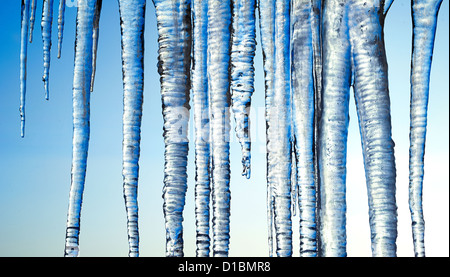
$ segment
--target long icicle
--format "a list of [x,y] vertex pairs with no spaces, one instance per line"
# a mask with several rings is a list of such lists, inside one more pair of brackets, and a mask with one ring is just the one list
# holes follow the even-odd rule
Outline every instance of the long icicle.
[[61,56],[62,46],[63,36],[64,24],[65,4],[66,1],[64,0],[60,0],[59,4],[58,21],[58,52],[57,57],[59,60]]
[[193,0],[192,4],[193,30],[193,57],[192,80],[192,88],[194,108],[195,136],[195,178],[196,182],[195,187],[195,206],[196,228],[196,257],[208,257],[210,254],[210,236],[209,232],[210,226],[209,222],[210,220],[210,196],[211,192],[210,183],[210,141],[209,108],[207,70],[207,0]]
[[[274,82],[275,78],[274,73],[274,59],[275,47],[274,43],[275,21],[275,10],[274,1],[266,0],[258,0],[259,8],[260,34],[262,51],[263,53],[263,63],[265,86],[265,107],[266,125],[269,119],[269,115],[268,111],[272,104],[274,92]],[[267,179],[267,208],[268,230],[268,238],[269,256],[273,257],[273,220],[274,214],[273,187],[273,183]],[[266,136],[270,135],[267,128],[266,132]],[[267,173],[269,172],[269,168],[267,166]],[[267,144],[267,150],[269,145]]]
[[394,143],[392,139],[391,128],[390,102],[388,84],[388,71],[383,32],[384,22],[383,6],[376,0],[361,2],[354,1],[349,7],[350,40],[352,51],[352,57],[354,68],[354,90],[362,143],[368,197],[369,213],[372,247],[372,255],[376,257],[383,256],[396,256],[397,220],[396,189],[396,174],[394,150]]
[[82,198],[84,189],[87,163],[88,150],[90,131],[89,123],[90,119],[90,85],[92,70],[92,44],[93,24],[95,12],[96,1],[88,0],[78,0],[76,41],[75,50],[73,89],[73,145],[71,182],[65,244],[64,256],[70,256],[74,257],[78,256],[79,250],[79,239]]
[[22,0],[21,5],[21,38],[20,61],[20,104],[19,108],[20,118],[21,137],[24,137],[25,133],[25,104],[26,92],[27,58],[28,34],[30,10],[30,0]]
[[231,90],[232,108],[236,124],[236,134],[241,145],[243,170],[242,175],[249,179],[251,174],[250,166],[251,156],[251,145],[249,121],[249,116],[251,101],[251,97],[254,91],[254,69],[253,62],[255,54],[256,44],[256,20],[255,16],[256,0],[233,0],[233,29],[231,55]]
[[96,8],[94,20],[93,41],[93,67],[91,79],[91,84],[90,91],[93,92],[96,69],[97,51],[98,47],[99,31],[99,23],[102,5],[102,0],[98,0]]
[[121,23],[122,64],[123,80],[123,142],[122,146],[123,156],[122,168],[123,182],[123,191],[127,216],[127,226],[129,250],[128,254],[131,258],[139,256],[138,202],[138,189],[141,125],[143,100],[144,82],[144,38],[145,18],[146,0],[119,0],[119,8]]
[[423,214],[422,198],[423,188],[424,162],[428,101],[429,93],[430,74],[437,22],[438,14],[442,0],[424,1],[416,0],[412,0],[413,39],[411,69],[411,90],[410,113],[410,139],[409,162],[409,202],[412,224],[412,230],[415,256],[420,257],[425,257],[425,251],[424,234],[425,224]]
[[351,56],[348,32],[347,0],[326,0],[323,2],[322,29],[323,79],[321,120],[319,126],[319,151],[320,211],[320,243],[319,256],[346,256],[346,164],[347,142],[349,119],[349,93],[351,77]]
[[[31,0],[31,8],[29,18],[29,42],[32,43],[33,39],[33,34],[35,21],[36,7],[36,0]],[[28,30],[27,31],[28,33]]]
[[292,6],[291,17],[293,32],[292,30],[291,69],[291,82],[293,97],[293,117],[296,151],[297,171],[298,173],[296,182],[299,187],[299,196],[298,203],[300,211],[300,256],[317,256],[316,229],[316,196],[314,162],[314,82],[313,73],[314,67],[313,58],[313,48],[311,18],[311,0],[292,0]]
[[44,0],[43,2],[42,13],[41,28],[43,44],[43,51],[44,71],[42,79],[44,83],[45,100],[49,100],[49,82],[50,60],[50,53],[52,44],[51,39],[52,30],[53,12],[53,0]]
[[166,256],[183,256],[183,213],[185,202],[185,196],[187,188],[187,174],[188,142],[187,131],[189,119],[190,62],[191,48],[191,9],[189,0],[166,1],[160,0],[154,0],[158,30],[159,56],[158,68],[161,84],[162,109],[164,124],[165,159],[163,196],[164,200],[163,209],[165,218],[166,236]]
[[230,0],[219,1],[208,0],[208,64],[207,68],[209,93],[212,170],[212,201],[213,217],[212,221],[213,237],[213,256],[223,257],[228,256],[230,232],[230,202],[231,198],[230,189],[230,161],[229,156],[230,144],[230,118],[229,107],[230,109],[229,73],[231,45],[231,5]]

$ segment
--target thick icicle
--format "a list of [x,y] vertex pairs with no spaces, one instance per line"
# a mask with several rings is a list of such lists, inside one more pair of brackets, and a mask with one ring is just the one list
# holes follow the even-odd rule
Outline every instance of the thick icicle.
[[196,257],[208,257],[210,253],[210,237],[209,233],[210,207],[209,209],[211,188],[210,187],[210,143],[209,108],[207,70],[207,0],[193,0],[192,4],[193,26],[193,57],[192,80],[192,88],[194,108],[195,136],[195,178],[196,182],[195,187],[195,206],[196,228]]
[[314,78],[313,73],[314,67],[311,17],[312,13],[311,8],[311,0],[292,0],[292,6],[291,19],[292,23],[291,78],[291,82],[293,97],[293,126],[294,128],[297,171],[297,176],[296,183],[298,183],[299,191],[300,227],[300,256],[317,256],[316,225],[316,191],[314,179],[315,176],[314,165]]
[[[29,42],[32,43],[33,37],[34,26],[35,22],[36,6],[36,0],[31,0],[31,9],[29,17]],[[28,33],[28,30],[27,31]]]
[[91,80],[91,84],[90,91],[93,92],[94,84],[96,69],[97,52],[99,35],[99,23],[102,5],[102,0],[98,0],[97,3],[95,14],[94,22],[93,39],[93,67]]
[[251,97],[254,91],[254,69],[253,62],[255,54],[256,44],[256,20],[255,16],[256,0],[233,0],[233,30],[231,56],[231,88],[232,108],[236,124],[236,134],[241,145],[242,153],[243,175],[250,179],[251,141],[249,135],[249,114],[251,102]]
[[411,95],[410,118],[410,142],[409,165],[409,203],[411,215],[415,256],[421,257],[425,256],[424,231],[425,225],[423,215],[422,201],[425,147],[429,90],[430,74],[434,44],[438,13],[442,0],[423,1],[417,0],[412,0],[413,40],[413,48],[411,69]]
[[25,133],[25,108],[26,86],[27,64],[27,55],[28,37],[28,33],[30,10],[30,0],[22,0],[21,5],[21,38],[20,61],[20,105],[19,109],[21,124],[20,123],[21,129],[21,137],[24,137]]
[[59,59],[61,56],[62,45],[63,37],[64,23],[65,5],[65,0],[60,0],[59,4],[58,21],[58,51],[57,58]]
[[43,44],[43,51],[44,71],[42,79],[44,83],[45,99],[48,100],[49,98],[49,82],[50,60],[50,54],[52,42],[51,41],[52,28],[53,14],[53,0],[44,0],[43,2],[42,13],[41,28]]
[[230,0],[219,1],[208,0],[208,66],[207,70],[208,78],[210,114],[210,126],[212,169],[212,201],[213,217],[212,221],[213,239],[213,256],[228,256],[230,232],[230,202],[231,198],[230,189],[230,164],[229,153],[230,147],[229,143],[230,139],[230,98],[229,83],[230,75],[229,71],[231,46],[231,6]]
[[160,0],[154,0],[157,22],[159,50],[158,70],[160,75],[162,104],[164,124],[165,159],[163,196],[164,200],[163,209],[165,218],[166,236],[166,256],[183,256],[183,212],[187,187],[187,168],[188,146],[187,130],[189,119],[190,62],[191,46],[191,9],[189,0],[166,1]]
[[372,251],[372,256],[396,256],[397,221],[396,190],[395,184],[396,176],[394,149],[394,143],[392,139],[391,130],[390,102],[388,84],[388,69],[384,43],[383,25],[384,21],[383,6],[376,0],[362,2],[352,1],[349,10],[350,37],[354,70],[354,83],[355,101],[357,109],[361,135],[368,196],[370,229],[371,229]]
[[320,243],[319,256],[346,256],[346,161],[347,139],[349,120],[349,92],[351,77],[351,58],[348,30],[347,0],[325,0],[323,4],[322,27],[322,50],[323,68],[322,107],[319,131],[319,150],[320,212]]
[[[123,154],[122,170],[124,197],[127,216],[127,223],[129,250],[129,257],[135,257],[139,256],[138,201],[137,200],[138,190],[139,166],[142,110],[143,101],[144,79],[144,38],[145,16],[146,0],[119,0],[119,7],[121,23],[122,45],[123,98],[123,144],[122,148]],[[94,33],[95,31],[95,21],[94,23]]]
[[[275,77],[274,72],[274,55],[275,47],[274,43],[275,21],[275,7],[273,1],[265,0],[259,0],[259,9],[260,32],[261,44],[263,55],[263,64],[265,84],[265,88],[266,124],[268,121],[268,108],[272,105],[274,90],[274,81]],[[271,182],[267,182],[267,207],[268,229],[268,237],[269,255],[273,257],[273,219],[274,213],[273,190]]]
[[92,44],[93,24],[95,12],[96,1],[88,0],[78,0],[76,41],[75,52],[73,90],[73,145],[71,181],[71,185],[69,197],[69,203],[64,256],[78,256],[79,250],[79,239],[82,199],[85,181],[90,131],[89,123],[90,119],[90,85],[92,70]]

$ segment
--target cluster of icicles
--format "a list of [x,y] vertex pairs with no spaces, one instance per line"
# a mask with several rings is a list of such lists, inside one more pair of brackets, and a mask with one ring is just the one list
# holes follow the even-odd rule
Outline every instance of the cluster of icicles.
[[[183,213],[187,185],[188,127],[191,92],[193,98],[195,130],[195,204],[197,256],[216,256],[228,256],[230,229],[230,107],[236,123],[236,133],[242,148],[243,175],[250,179],[250,163],[249,110],[254,87],[254,60],[256,45],[256,12],[259,11],[259,25],[264,62],[267,153],[267,192],[269,255],[284,256],[292,256],[292,214],[299,210],[300,224],[300,256],[346,256],[346,156],[350,87],[354,89],[361,135],[368,192],[372,251],[374,256],[396,256],[397,210],[395,195],[396,172],[391,127],[387,66],[383,33],[385,17],[393,1],[371,0],[178,0],[153,0],[156,10],[159,51],[158,71],[160,75],[164,126],[165,158],[163,193],[167,256],[183,256]],[[138,208],[137,196],[144,75],[144,50],[145,0],[118,0],[122,35],[123,95],[123,186],[128,226],[129,256],[139,256]],[[102,0],[78,0],[73,87],[73,154],[65,249],[64,256],[78,256],[81,209],[87,162],[89,136],[90,94],[93,88]],[[415,255],[424,256],[424,226],[421,195],[430,70],[438,10],[442,0],[412,0],[413,42],[411,81],[410,178],[410,204]],[[32,38],[36,6],[35,0],[22,0],[20,71],[20,99],[21,135],[24,136],[27,44]],[[43,44],[45,97],[48,98],[53,0],[43,0],[41,25]],[[60,57],[63,34],[65,1],[60,0],[58,19],[58,58]]]

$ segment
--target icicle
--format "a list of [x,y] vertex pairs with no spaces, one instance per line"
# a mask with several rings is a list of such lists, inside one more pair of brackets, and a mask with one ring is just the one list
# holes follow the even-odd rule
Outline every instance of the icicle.
[[313,72],[314,68],[311,17],[311,0],[293,0],[291,17],[292,23],[292,43],[291,82],[293,97],[293,119],[294,127],[297,168],[298,176],[294,182],[299,184],[300,230],[300,256],[316,256],[317,247],[316,238],[316,199],[314,161],[314,81]]
[[195,203],[196,229],[196,257],[208,257],[210,253],[210,237],[209,232],[210,208],[209,210],[211,188],[210,187],[210,148],[209,111],[207,69],[207,0],[194,0],[192,3],[193,27],[193,58],[192,81],[192,88],[194,108],[195,136],[195,164],[196,168]]
[[349,92],[351,76],[350,51],[348,28],[347,0],[327,0],[323,1],[322,29],[323,79],[321,120],[319,124],[319,152],[320,210],[320,243],[319,256],[346,256],[346,200],[345,196],[346,190],[346,161],[347,139],[349,119]]
[[93,67],[91,80],[91,84],[90,91],[93,92],[95,75],[96,71],[97,50],[98,45],[99,33],[99,24],[100,16],[102,5],[102,0],[98,0],[96,8],[94,20],[93,41]]
[[25,133],[25,108],[26,86],[27,64],[27,55],[28,37],[28,33],[30,10],[30,0],[22,0],[21,5],[21,38],[20,61],[20,105],[19,109],[21,124],[21,137],[24,137]]
[[76,41],[75,52],[73,90],[73,145],[71,181],[71,185],[69,197],[69,203],[64,256],[78,256],[79,246],[80,218],[81,214],[82,198],[84,189],[86,170],[90,130],[89,126],[90,116],[90,85],[92,70],[92,49],[93,43],[92,38],[96,1],[84,0],[78,0]]
[[[144,38],[145,16],[146,0],[119,0],[119,7],[121,23],[122,45],[123,88],[124,92],[123,99],[124,104],[123,113],[123,170],[122,168],[124,196],[127,215],[127,223],[129,250],[129,257],[135,257],[139,256],[138,204],[137,199],[138,189],[141,125],[144,83]],[[96,12],[95,19],[99,17],[100,7]],[[94,18],[94,34],[95,32],[95,20]]]
[[396,256],[397,220],[397,210],[395,192],[396,170],[395,166],[394,143],[392,139],[391,130],[390,102],[388,84],[388,72],[383,33],[383,24],[384,20],[383,7],[377,0],[363,2],[353,2],[349,9],[350,38],[354,68],[354,83],[355,101],[357,109],[361,135],[369,205],[369,215],[373,256]]
[[31,0],[31,9],[29,17],[29,27],[30,25],[29,34],[29,42],[32,43],[33,37],[34,26],[35,22],[36,6],[36,0]]
[[422,199],[424,167],[425,142],[426,138],[427,115],[429,91],[430,74],[438,14],[442,0],[425,1],[415,0],[410,3],[412,3],[413,34],[413,48],[411,69],[411,83],[410,136],[409,173],[409,203],[411,215],[415,257],[425,257],[424,231],[425,225],[423,216]]
[[395,0],[384,0],[383,14],[386,15],[388,12],[390,8],[394,1]]
[[159,56],[158,68],[161,78],[161,89],[164,126],[165,158],[165,171],[163,194],[164,202],[163,209],[165,218],[166,236],[166,256],[183,256],[183,212],[187,187],[187,167],[188,145],[187,130],[189,119],[190,64],[191,44],[190,0],[167,1],[154,0],[158,30]]
[[208,54],[207,67],[209,94],[210,120],[211,153],[212,163],[212,203],[213,215],[212,224],[214,244],[213,245],[213,256],[228,256],[230,232],[230,166],[229,153],[230,147],[229,143],[230,139],[230,95],[229,86],[230,72],[229,72],[231,48],[231,6],[230,0],[218,1],[208,0]]
[[249,135],[249,114],[251,102],[251,97],[254,91],[254,71],[253,60],[255,55],[256,43],[256,21],[255,16],[256,0],[233,0],[233,30],[231,56],[231,88],[232,108],[236,124],[236,134],[241,145],[242,153],[243,174],[248,180],[250,177],[251,142]]
[[50,62],[51,40],[53,13],[53,0],[44,0],[43,2],[42,13],[41,28],[43,44],[44,66],[44,71],[42,79],[44,83],[45,99],[48,100],[49,98],[49,88],[48,86],[49,78]]
[[59,4],[58,23],[58,51],[57,58],[60,59],[61,55],[62,46],[63,36],[64,22],[65,4],[65,0],[60,0]]

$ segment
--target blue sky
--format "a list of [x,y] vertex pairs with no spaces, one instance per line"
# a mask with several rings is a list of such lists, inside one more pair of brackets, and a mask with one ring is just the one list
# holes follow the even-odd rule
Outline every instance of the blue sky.
[[[20,138],[19,93],[20,1],[11,1],[0,10],[0,35],[2,39],[0,46],[0,75],[2,85],[0,99],[0,256],[63,256],[70,178],[72,131],[72,88],[76,8],[67,6],[62,58],[56,59],[57,39],[57,0],[55,6],[50,74],[50,101],[44,100],[42,49],[40,30],[41,4],[39,0],[33,43],[28,46],[28,70],[25,138]],[[80,256],[126,256],[128,252],[126,226],[126,217],[122,191],[121,161],[122,149],[122,83],[119,15],[117,1],[104,1],[100,23],[100,36],[95,85],[91,100],[91,134],[87,174],[81,221]],[[426,248],[428,256],[448,256],[449,220],[449,190],[448,156],[449,128],[448,1],[444,1],[440,10],[431,78],[427,141],[425,161],[424,208],[426,227]],[[157,72],[157,43],[156,24],[153,4],[148,0],[145,41],[145,86],[140,168],[139,200],[140,256],[163,256],[165,244],[164,220],[162,211],[163,155],[162,121],[159,76]],[[231,194],[231,233],[230,256],[266,256],[268,252],[267,242],[264,119],[264,91],[261,48],[258,40],[256,62],[256,90],[252,100],[252,178],[248,180],[241,176],[240,148],[233,131],[231,147]],[[386,18],[385,35],[388,60],[392,111],[393,138],[396,144],[397,182],[397,201],[399,217],[398,256],[413,256],[408,200],[409,94],[410,89],[411,25],[409,1],[396,0]],[[366,190],[359,132],[353,98],[351,96],[349,139],[348,137],[347,219],[348,256],[371,256]],[[184,226],[185,256],[195,256],[194,183],[193,144],[189,158],[189,178]],[[294,217],[294,237],[298,237],[298,217]],[[294,242],[294,253],[298,256],[298,238]]]

